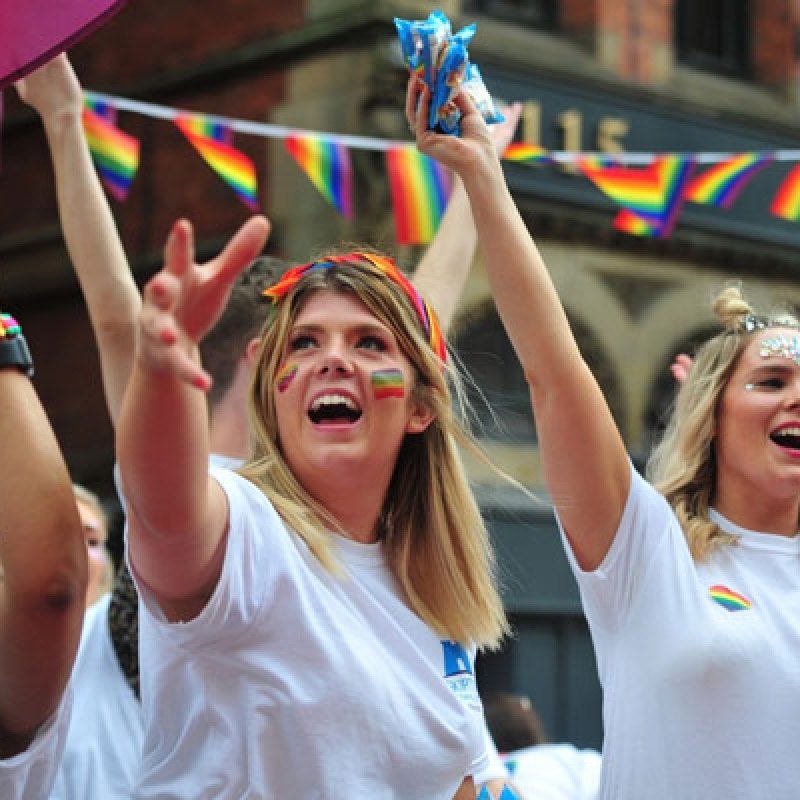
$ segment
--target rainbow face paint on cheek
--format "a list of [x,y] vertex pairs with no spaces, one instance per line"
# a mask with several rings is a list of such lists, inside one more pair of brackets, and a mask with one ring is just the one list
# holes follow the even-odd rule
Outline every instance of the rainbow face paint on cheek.
[[297,374],[298,368],[297,364],[285,364],[278,372],[276,376],[276,383],[278,391],[282,393],[286,391],[289,387]]
[[370,379],[376,399],[397,398],[401,398],[405,397],[404,377],[401,369],[386,369],[373,371],[370,376]]

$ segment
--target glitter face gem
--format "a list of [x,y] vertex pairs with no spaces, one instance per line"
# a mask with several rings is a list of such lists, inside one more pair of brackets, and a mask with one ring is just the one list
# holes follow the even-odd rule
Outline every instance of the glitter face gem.
[[775,336],[763,339],[760,343],[759,350],[759,355],[763,358],[768,358],[773,356],[787,358],[793,361],[800,366],[800,338],[797,334],[793,335],[780,334]]
[[298,368],[297,364],[285,364],[278,372],[276,376],[276,384],[279,392],[283,393],[288,389],[296,375]]
[[401,369],[386,369],[384,370],[377,370],[372,372],[370,378],[376,399],[397,398],[402,398],[405,396],[404,379]]

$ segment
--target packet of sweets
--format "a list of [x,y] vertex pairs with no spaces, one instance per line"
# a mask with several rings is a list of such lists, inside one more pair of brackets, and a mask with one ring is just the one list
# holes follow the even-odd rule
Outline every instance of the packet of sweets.
[[470,96],[483,117],[487,124],[494,124],[504,121],[505,117],[496,107],[492,98],[483,80],[478,66],[473,63],[469,63],[466,70],[466,75],[462,87]]
[[441,11],[433,11],[427,19],[413,24],[413,31],[419,38],[420,45],[418,57],[422,67],[421,73],[430,90],[434,90],[437,73],[441,59],[443,50],[452,36],[451,26],[447,17]]
[[409,69],[419,75],[426,83],[431,93],[431,105],[427,128],[448,134],[459,135],[461,114],[453,100],[456,93],[462,88],[468,91],[488,123],[503,121],[503,116],[495,108],[477,67],[469,62],[467,47],[477,29],[474,23],[453,34],[449,19],[439,10],[430,13],[427,19],[414,21],[394,18],[404,60]]
[[416,71],[419,64],[419,54],[422,44],[419,36],[414,29],[414,23],[410,21],[398,18],[394,18],[394,22],[396,27],[404,63],[412,71]]
[[457,133],[460,114],[453,100],[463,82],[469,64],[466,47],[463,42],[453,37],[442,50],[440,63],[436,71],[434,84],[432,91],[428,127],[443,133]]

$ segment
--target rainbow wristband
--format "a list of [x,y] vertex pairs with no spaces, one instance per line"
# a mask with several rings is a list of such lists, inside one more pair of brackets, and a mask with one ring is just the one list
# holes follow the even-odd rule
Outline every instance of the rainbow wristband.
[[9,314],[0,312],[0,338],[7,337],[13,337],[21,335],[22,332],[21,327],[17,320]]
[[32,358],[26,340],[22,333],[21,327],[17,320],[9,314],[0,312],[0,369],[11,368],[17,369],[30,378],[33,374],[34,367]]

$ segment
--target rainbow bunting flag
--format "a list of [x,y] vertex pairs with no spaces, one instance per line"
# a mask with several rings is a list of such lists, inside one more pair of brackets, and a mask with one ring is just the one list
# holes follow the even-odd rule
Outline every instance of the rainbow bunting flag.
[[285,148],[295,160],[321,194],[347,219],[353,219],[353,175],[349,149],[345,145],[313,135],[305,134],[291,134],[285,138]]
[[629,224],[631,229],[626,232],[635,233],[638,226],[643,230],[638,235],[668,236],[673,229],[684,199],[684,190],[694,168],[693,160],[679,155],[668,154],[655,157],[652,163],[644,167],[631,167],[618,164],[606,164],[603,160],[586,157],[577,159],[577,164],[586,176],[607,196],[650,227],[650,232],[639,223],[630,225],[635,220],[627,215],[623,216],[622,224]]
[[415,145],[388,148],[386,156],[390,193],[398,245],[426,244],[431,241],[440,221],[451,192],[451,180],[448,172],[443,166],[418,151]]
[[726,209],[731,207],[748,181],[773,160],[771,156],[754,153],[741,153],[713,165],[691,179],[684,190],[685,199],[695,203],[707,204]]
[[241,200],[253,211],[258,211],[256,170],[250,158],[232,146],[233,133],[230,127],[201,114],[178,114],[174,119],[175,124],[211,168],[233,189]]
[[656,236],[658,232],[657,228],[646,220],[627,208],[621,208],[613,220],[613,229],[633,235],[647,237]]
[[139,141],[121,130],[112,122],[85,106],[82,112],[82,122],[89,149],[100,179],[111,195],[121,202],[125,200],[139,164]]
[[104,99],[97,97],[91,97],[84,95],[84,106],[113,125],[116,125],[117,117],[117,110],[111,103]]
[[551,163],[552,160],[548,150],[542,146],[521,142],[511,142],[502,155],[502,159],[518,163],[533,164],[538,165]]
[[772,200],[769,209],[772,214],[792,221],[800,219],[800,163],[797,163],[790,171],[782,182]]

